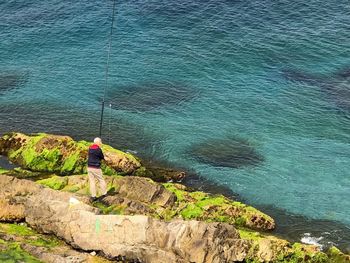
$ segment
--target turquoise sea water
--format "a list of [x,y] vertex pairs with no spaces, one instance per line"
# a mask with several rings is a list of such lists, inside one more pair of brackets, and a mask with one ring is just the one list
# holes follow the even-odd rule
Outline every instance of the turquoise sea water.
[[[103,139],[115,146],[134,151],[145,157],[167,161],[175,165],[191,169],[201,176],[228,188],[250,204],[301,217],[306,221],[314,222],[313,227],[298,232],[309,232],[316,237],[324,236],[324,243],[332,241],[345,247],[350,243],[350,28],[350,3],[346,0],[249,1],[209,0],[164,1],[160,0],[134,0],[130,1],[117,1],[116,30],[112,40],[111,66],[108,87]],[[1,1],[0,6],[0,133],[15,130],[30,132],[40,131],[69,134],[75,138],[91,140],[98,132],[100,102],[103,95],[105,67],[112,1],[23,1]],[[228,145],[231,139],[246,142],[264,159],[259,164],[236,168],[205,162],[190,151],[195,146],[204,143],[206,148],[217,147],[217,140],[228,140]],[[315,222],[334,222],[338,227],[327,233],[328,224]],[[289,222],[280,222],[284,230],[288,227]],[[295,222],[290,222],[291,230]],[[220,149],[214,152],[220,155]]]

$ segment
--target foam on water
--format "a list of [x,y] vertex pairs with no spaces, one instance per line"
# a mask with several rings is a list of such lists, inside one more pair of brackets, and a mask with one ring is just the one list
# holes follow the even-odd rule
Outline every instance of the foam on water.
[[[347,0],[248,1],[206,0],[167,1],[161,0],[139,0],[118,2],[115,33],[112,45],[110,76],[107,102],[112,102],[112,109],[105,110],[104,139],[116,146],[138,152],[144,157],[160,159],[192,170],[206,179],[227,187],[247,202],[260,207],[275,207],[269,212],[278,217],[280,210],[314,220],[318,225],[302,232],[314,233],[327,230],[331,223],[342,231],[324,238],[336,242],[349,241],[350,193],[350,135],[348,77],[350,46],[350,6]],[[104,76],[111,7],[112,2],[80,1],[10,1],[0,2],[0,76],[7,72],[26,73],[25,82],[1,81],[7,85],[0,93],[0,133],[13,130],[28,132],[42,131],[69,134],[78,139],[92,139],[98,131],[100,104],[104,86]],[[195,158],[188,158],[193,146],[230,137],[245,138],[264,161],[255,166],[225,167]],[[213,159],[220,159],[220,147],[215,148]],[[311,76],[311,81],[305,81],[305,76]],[[164,82],[171,87],[168,93]]]
[[308,244],[317,246],[321,248],[322,250],[322,246],[319,242],[323,240],[323,237],[314,237],[310,235],[312,234],[308,233],[304,233],[304,234],[300,241],[305,244]]

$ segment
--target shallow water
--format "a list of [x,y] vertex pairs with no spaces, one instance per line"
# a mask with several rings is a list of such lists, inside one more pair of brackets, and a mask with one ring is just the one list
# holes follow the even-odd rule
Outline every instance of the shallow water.
[[[346,229],[350,229],[350,114],[347,109],[350,81],[345,75],[350,65],[350,6],[347,0],[333,1],[310,0],[284,1],[241,1],[185,0],[181,1],[137,0],[118,2],[116,22],[117,29],[113,38],[110,75],[103,133],[103,139],[121,148],[135,151],[142,155],[168,161],[193,170],[205,178],[227,187],[247,202],[260,207],[269,206],[310,219],[338,222]],[[102,98],[108,34],[112,2],[76,1],[63,1],[53,0],[44,2],[29,0],[0,2],[0,75],[5,77],[8,72],[26,72],[26,82],[14,88],[2,88],[0,95],[0,133],[15,130],[30,132],[42,131],[69,134],[78,139],[92,139],[98,132],[100,106],[98,102]],[[265,160],[258,165],[236,168],[216,166],[192,157],[187,151],[195,145],[232,136],[244,137]],[[306,233],[328,231],[323,223],[304,229]],[[287,70],[317,77],[308,82],[295,75],[285,75]],[[130,96],[130,107],[125,103],[134,86],[137,96]],[[337,235],[328,235],[325,239],[339,242]],[[346,240],[346,231],[341,231],[340,240]],[[154,102],[150,99],[152,92],[147,89],[155,89]],[[163,84],[169,84],[169,97]]]

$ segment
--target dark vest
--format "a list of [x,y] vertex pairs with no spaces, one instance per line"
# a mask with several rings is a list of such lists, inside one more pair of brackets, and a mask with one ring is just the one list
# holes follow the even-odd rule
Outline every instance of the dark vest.
[[96,144],[94,144],[89,147],[88,156],[88,167],[96,168],[100,168],[101,166],[101,160],[104,160],[104,156],[102,151],[100,147]]

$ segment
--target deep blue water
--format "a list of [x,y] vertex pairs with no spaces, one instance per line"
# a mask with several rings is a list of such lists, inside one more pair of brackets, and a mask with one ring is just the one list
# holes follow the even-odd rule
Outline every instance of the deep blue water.
[[[227,187],[250,204],[302,216],[308,220],[338,222],[343,228],[327,234],[327,226],[315,224],[313,229],[304,229],[317,237],[325,236],[326,240],[349,245],[350,218],[350,5],[348,0],[245,1],[205,0],[168,1],[160,0],[134,0],[130,1],[117,1],[116,27],[112,41],[110,76],[108,84],[103,139],[115,146],[134,151],[145,157],[163,160],[193,170],[205,178]],[[27,132],[42,131],[69,134],[75,138],[91,140],[98,132],[100,103],[103,93],[112,1],[57,1],[0,1],[0,133],[15,130]],[[242,143],[247,146],[238,161],[243,163],[238,167],[228,164],[232,155],[225,155],[230,147]],[[213,151],[213,162],[199,155]],[[244,162],[250,158],[254,159],[255,154],[261,157],[256,163]]]

